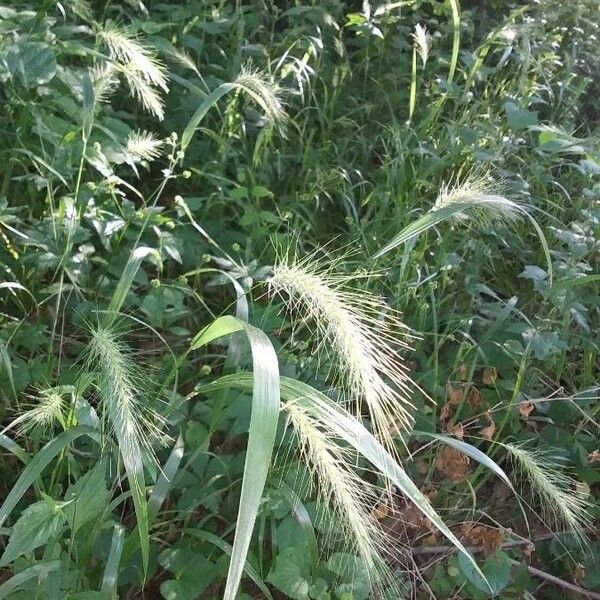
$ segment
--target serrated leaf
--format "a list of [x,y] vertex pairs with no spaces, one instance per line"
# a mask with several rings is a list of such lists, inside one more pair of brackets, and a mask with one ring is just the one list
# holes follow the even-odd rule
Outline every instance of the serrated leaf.
[[49,539],[57,537],[66,522],[66,515],[55,502],[43,500],[32,504],[24,510],[14,526],[6,548],[0,560],[0,567],[4,567],[21,555],[26,554],[47,543]]
[[110,493],[105,484],[104,474],[105,470],[105,464],[102,460],[96,467],[78,479],[76,483],[68,488],[64,498],[67,503],[64,508],[64,511],[67,516],[70,528],[74,534],[81,526],[100,515],[109,500]]

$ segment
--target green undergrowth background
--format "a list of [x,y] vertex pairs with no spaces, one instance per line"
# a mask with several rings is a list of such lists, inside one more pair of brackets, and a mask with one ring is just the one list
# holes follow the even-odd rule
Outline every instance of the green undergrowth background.
[[[449,434],[473,444],[510,471],[498,442],[526,441],[569,472],[589,494],[592,523],[597,524],[600,471],[598,436],[600,187],[600,43],[596,0],[355,2],[167,1],[95,2],[46,0],[0,4],[0,417],[6,426],[49,394],[58,395],[53,412],[2,433],[0,598],[160,598],[179,600],[222,597],[233,540],[248,438],[251,392],[200,389],[237,365],[251,364],[244,346],[213,343],[189,351],[191,339],[219,315],[234,314],[266,333],[276,351],[281,374],[323,388],[329,366],[317,360],[305,335],[295,334],[265,282],[279,248],[292,248],[300,257],[316,251],[365,293],[382,295],[416,334],[404,359],[421,391],[415,391],[416,431]],[[501,598],[577,598],[579,594],[535,576],[526,565],[600,594],[600,542],[594,529],[584,547],[535,519],[542,507],[522,480],[517,487],[530,502],[528,530],[519,505],[492,472],[422,435],[410,437],[402,465],[465,545],[490,550],[475,555]],[[314,492],[288,488],[294,477],[280,452],[268,473],[239,597],[360,600],[372,593],[359,563],[352,571],[335,544],[314,556],[305,532],[320,536]],[[126,341],[139,414],[153,407],[162,417],[163,444],[129,462],[121,439],[98,414],[85,354],[91,330],[97,323],[109,323]],[[398,501],[397,509],[374,507],[408,548],[399,575],[406,598],[485,598],[481,580],[441,536]],[[405,227],[427,212],[444,186],[487,175],[501,193],[524,206],[544,236],[525,217],[507,225],[476,219],[443,222],[375,260],[374,255]],[[111,24],[126,27],[165,64],[165,82],[119,71],[111,92],[101,97],[88,71],[109,53],[100,31]],[[217,99],[210,95],[241,72],[259,72],[276,85],[286,118],[275,118],[242,89],[232,88]],[[136,154],[123,140],[139,131],[153,133],[158,142],[151,153]],[[428,29],[430,48],[426,62],[413,37],[417,23]],[[501,548],[512,532],[531,542]],[[207,114],[190,129],[189,123],[201,105]],[[138,533],[148,527],[147,548]],[[301,509],[289,498],[298,492]]]

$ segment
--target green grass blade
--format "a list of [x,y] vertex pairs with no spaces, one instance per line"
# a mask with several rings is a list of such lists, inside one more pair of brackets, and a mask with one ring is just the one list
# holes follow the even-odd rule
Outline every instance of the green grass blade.
[[30,457],[26,451],[16,442],[6,435],[1,433],[0,438],[0,446],[7,450],[16,456],[22,463],[26,464],[30,461]]
[[157,250],[147,247],[138,247],[131,254],[115,289],[108,308],[108,313],[106,317],[107,325],[111,324],[120,310],[128,294],[136,274],[143,260],[149,255],[153,255],[160,261],[160,256]]
[[456,438],[441,434],[418,431],[413,431],[413,435],[426,436],[437,440],[452,447],[486,467],[496,474],[516,495],[516,493],[510,480],[503,469],[491,458],[474,446]]
[[234,600],[236,596],[246,560],[254,526],[263,492],[274,446],[280,407],[280,383],[278,361],[274,348],[265,333],[258,329],[233,317],[225,316],[218,319],[195,338],[191,347],[196,348],[214,339],[243,329],[250,344],[253,363],[252,390],[252,404],[248,442],[235,535],[224,596],[224,600]]
[[181,142],[181,146],[184,151],[189,145],[202,120],[210,109],[217,103],[219,99],[232,90],[239,86],[234,83],[223,83],[207,96],[200,105],[188,123],[183,132]]
[[540,226],[534,217],[525,211],[521,211],[528,219],[534,228],[542,245],[543,250],[546,261],[548,273],[548,282],[551,289],[553,282],[553,272],[552,259],[550,253],[549,247],[545,236]]
[[109,553],[106,564],[102,581],[101,592],[113,599],[117,599],[117,587],[119,566],[123,549],[125,529],[120,525],[116,524],[114,528]]
[[412,121],[413,116],[416,103],[417,76],[417,58],[416,41],[413,45],[412,62],[411,85],[410,89],[409,108],[409,122]]
[[418,236],[434,226],[458,213],[473,206],[465,203],[455,203],[449,206],[433,211],[429,211],[406,227],[400,232],[387,244],[373,255],[373,259],[378,258],[406,242]]
[[554,290],[566,289],[600,282],[600,274],[594,274],[592,275],[586,275],[574,278],[569,277],[558,281],[554,284]]
[[[184,452],[184,441],[182,435],[180,434],[166,462],[161,471],[148,500],[147,507],[148,529],[156,517],[170,490],[175,476],[179,468]],[[141,539],[138,525],[128,536],[124,546],[123,555],[124,563],[128,560],[141,543]],[[111,509],[117,508],[111,505]]]
[[14,398],[17,399],[17,395],[14,383],[13,373],[12,369],[12,365],[9,352],[4,341],[0,338],[0,367],[3,367],[9,381]]
[[0,526],[4,523],[23,495],[53,459],[70,444],[79,437],[87,435],[98,441],[98,435],[91,428],[83,426],[77,426],[61,433],[40,449],[23,470],[17,481],[13,486],[0,509]]
[[458,61],[460,46],[460,29],[461,25],[460,20],[460,11],[459,0],[449,0],[452,13],[453,41],[452,52],[448,76],[448,86],[452,83],[455,73]]
[[19,588],[23,584],[31,579],[48,575],[49,573],[60,569],[63,565],[62,561],[58,560],[43,564],[37,564],[27,568],[14,575],[4,582],[0,587],[0,600],[6,598]]
[[182,434],[180,433],[166,462],[154,486],[148,501],[148,514],[150,522],[153,521],[165,500],[170,489],[174,478],[179,468],[184,452],[184,442]]
[[[182,533],[210,543],[218,548],[231,557],[233,553],[233,549],[232,546],[216,535],[210,532],[192,529],[184,529]],[[248,576],[260,590],[267,600],[273,600],[273,597],[268,588],[254,567],[247,561],[244,562],[244,570]]]

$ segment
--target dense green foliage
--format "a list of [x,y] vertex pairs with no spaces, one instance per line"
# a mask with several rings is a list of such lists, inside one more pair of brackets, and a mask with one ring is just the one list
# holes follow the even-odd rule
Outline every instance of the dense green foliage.
[[[225,0],[23,1],[0,3],[0,152],[0,408],[1,414],[0,599],[96,600],[116,598],[293,598],[297,600],[365,600],[369,598],[576,598],[600,588],[599,489],[600,259],[600,30],[597,1],[407,0],[396,2]],[[380,399],[404,404],[406,411],[376,413]],[[369,547],[370,534],[390,547]]]

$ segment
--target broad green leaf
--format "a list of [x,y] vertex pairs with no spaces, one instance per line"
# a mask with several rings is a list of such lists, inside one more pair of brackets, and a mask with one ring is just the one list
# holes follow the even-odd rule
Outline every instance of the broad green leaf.
[[[458,565],[463,576],[479,590],[494,597],[501,593],[506,587],[510,580],[510,573],[511,563],[509,558],[503,550],[498,550],[487,559],[481,569],[481,573],[473,568],[473,564],[462,554],[458,556]],[[485,578],[481,577],[482,572]]]
[[264,332],[233,317],[225,316],[217,319],[194,339],[191,348],[196,348],[219,337],[243,330],[250,344],[253,364],[252,403],[249,433],[235,537],[223,600],[234,600],[238,590],[268,471],[270,466],[278,421],[280,402],[280,386],[278,360],[272,344]]
[[45,544],[52,538],[56,538],[62,530],[66,521],[66,515],[61,509],[58,503],[48,500],[43,500],[29,505],[23,512],[15,524],[5,550],[0,560],[0,567],[4,567],[20,556],[28,553]]
[[337,587],[336,593],[338,597],[342,598],[345,594],[354,600],[367,600],[372,588],[371,583],[372,579],[365,566],[359,557],[351,554],[338,552],[331,555],[327,562],[327,568],[337,575],[343,583]]
[[25,583],[31,579],[36,578],[45,577],[50,573],[59,570],[63,565],[62,561],[57,560],[47,563],[37,564],[27,568],[14,575],[4,582],[0,587],[0,600],[6,598],[21,587]]
[[508,124],[511,129],[516,131],[525,129],[531,126],[537,125],[538,120],[537,116],[537,112],[526,110],[521,108],[513,102],[508,101],[504,104]]
[[0,54],[0,63],[8,74],[17,82],[29,88],[46,84],[54,77],[57,71],[57,63],[53,52],[48,44],[40,42],[26,41],[15,43],[7,50]]
[[273,567],[267,577],[267,581],[288,597],[294,600],[309,600],[310,578],[305,549],[296,547],[288,547],[279,552],[277,556]]
[[87,435],[98,442],[100,437],[90,428],[83,426],[79,426],[70,429],[59,434],[38,451],[23,470],[17,481],[12,488],[0,508],[0,526],[3,524],[23,495],[38,477],[49,463],[75,440],[83,435]]
[[282,483],[279,489],[279,491],[289,504],[294,518],[301,528],[305,538],[311,561],[311,567],[317,567],[319,554],[315,532],[311,518],[306,508],[294,490],[286,483]]
[[108,502],[110,497],[110,493],[105,484],[105,461],[101,461],[90,471],[78,479],[73,485],[69,487],[65,495],[64,499],[68,504],[65,505],[64,510],[68,518],[70,527],[73,533],[77,532],[81,526],[100,515]]

